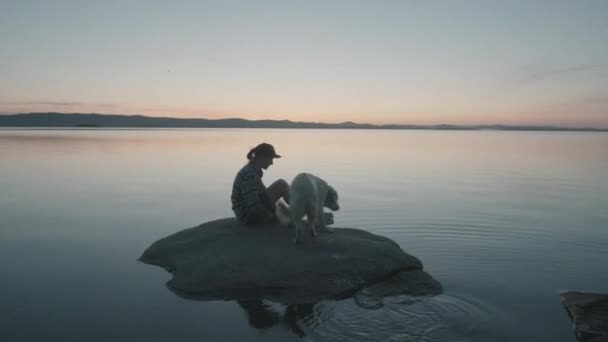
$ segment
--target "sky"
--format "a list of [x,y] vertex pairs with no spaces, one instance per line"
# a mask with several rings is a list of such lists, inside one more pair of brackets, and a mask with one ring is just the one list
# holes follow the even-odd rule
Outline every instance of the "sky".
[[296,121],[419,124],[510,124],[608,127],[608,0],[580,0],[386,1],[86,1],[14,1],[0,0],[0,113],[39,112],[84,112],[201,118],[287,119]]

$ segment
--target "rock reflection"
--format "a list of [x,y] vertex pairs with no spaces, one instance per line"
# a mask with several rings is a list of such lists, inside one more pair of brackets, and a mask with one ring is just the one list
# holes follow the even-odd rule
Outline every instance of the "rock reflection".
[[282,314],[278,312],[271,306],[261,300],[237,300],[238,305],[244,310],[247,315],[249,325],[254,328],[260,330],[266,330],[278,324],[281,324],[287,327],[296,335],[301,338],[305,336],[304,330],[300,327],[299,322],[313,316],[314,310],[316,303],[310,304],[297,304],[287,305]]
[[[404,307],[416,304],[421,300],[435,296],[442,291],[440,282],[429,283],[427,278],[422,272],[420,278],[412,277],[411,272],[403,271],[383,280],[358,289],[346,292],[336,296],[326,297],[319,297],[313,303],[306,303],[303,299],[310,298],[308,291],[291,293],[279,295],[271,289],[252,291],[244,291],[237,293],[233,290],[219,291],[211,293],[186,293],[168,286],[173,293],[182,298],[190,300],[203,301],[225,300],[234,301],[244,312],[249,325],[257,330],[264,331],[277,327],[284,327],[301,339],[309,333],[316,334],[315,330],[328,319],[333,319],[334,309],[346,302],[352,303],[356,309],[368,312],[377,311],[385,307],[385,301],[390,300],[391,306],[398,299],[399,306]],[[419,285],[420,280],[425,284],[424,288]],[[428,285],[433,283],[434,287]]]

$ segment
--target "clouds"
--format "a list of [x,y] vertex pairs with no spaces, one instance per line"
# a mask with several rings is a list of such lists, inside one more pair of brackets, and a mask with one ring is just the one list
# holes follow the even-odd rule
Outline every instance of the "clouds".
[[552,80],[556,78],[578,76],[582,74],[591,75],[595,71],[599,71],[602,66],[595,64],[584,64],[580,65],[556,67],[544,66],[530,66],[522,69],[523,75],[518,79],[518,83],[529,83],[547,81]]
[[23,101],[19,102],[13,102],[8,104],[19,106],[39,106],[62,107],[67,109],[72,108],[76,108],[89,106],[98,108],[109,109],[115,109],[120,107],[120,104],[106,103],[90,103],[75,101]]
[[239,116],[232,113],[216,109],[201,107],[173,106],[154,106],[142,104],[138,105],[114,103],[98,103],[78,101],[32,100],[28,101],[18,101],[4,102],[0,101],[0,113],[50,112],[83,113],[120,114],[131,115],[138,114],[156,116],[187,117],[221,118]]
[[117,113],[126,108],[120,104],[110,103],[90,103],[78,101],[46,100],[31,100],[27,101],[0,101],[0,111],[5,113],[26,112],[86,112],[109,113]]

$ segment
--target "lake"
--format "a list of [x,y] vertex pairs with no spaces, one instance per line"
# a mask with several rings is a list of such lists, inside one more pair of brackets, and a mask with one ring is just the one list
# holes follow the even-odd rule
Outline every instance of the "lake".
[[[490,131],[197,129],[0,129],[0,303],[1,341],[490,341],[575,341],[570,319],[560,303],[559,292],[565,290],[608,291],[608,134],[583,132],[514,132]],[[177,297],[163,285],[171,276],[162,269],[137,262],[139,256],[154,240],[216,218],[231,217],[230,194],[234,175],[245,162],[246,151],[263,141],[273,143],[281,156],[263,175],[267,185],[280,178],[290,181],[298,172],[311,172],[329,181],[340,193],[341,210],[335,214],[335,227],[355,227],[394,239],[403,250],[421,259],[427,272],[444,285],[443,295],[415,300],[406,296],[387,297],[381,307],[365,307],[352,298],[318,302],[303,314],[290,316],[285,306],[268,301],[262,314],[277,318],[265,328],[256,327],[252,314],[234,301],[195,301]]]

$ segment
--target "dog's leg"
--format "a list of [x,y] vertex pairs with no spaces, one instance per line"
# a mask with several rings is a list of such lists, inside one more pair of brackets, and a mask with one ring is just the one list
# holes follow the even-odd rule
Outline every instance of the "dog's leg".
[[294,221],[294,230],[295,230],[294,234],[293,243],[296,244],[297,244],[300,238],[303,224],[301,220],[299,219],[298,219]]
[[321,197],[321,202],[320,200],[321,205],[317,209],[317,214],[318,218],[319,226],[323,232],[334,232],[329,228],[328,228],[326,223],[324,209],[323,211],[325,201],[327,197],[328,193],[328,189],[326,184],[325,183],[324,191]]
[[318,224],[321,229],[322,232],[333,232],[333,230],[327,226],[325,219],[325,214],[326,214],[323,210],[323,208],[320,208],[317,214],[318,218]]
[[292,223],[293,223],[294,229],[293,243],[296,244],[300,241],[304,224],[302,221],[304,214],[305,214],[303,205],[298,199],[298,197],[292,199],[292,204],[290,207],[290,215]]
[[318,236],[318,231],[317,233],[316,226],[317,224],[319,219],[317,215],[317,206],[313,204],[312,204],[307,207],[307,217],[308,223],[312,236],[314,237]]
[[315,237],[319,236],[318,235],[318,233],[316,229],[316,225],[318,224],[318,219],[317,215],[314,214],[310,216],[309,220],[309,224],[312,236]]

